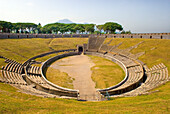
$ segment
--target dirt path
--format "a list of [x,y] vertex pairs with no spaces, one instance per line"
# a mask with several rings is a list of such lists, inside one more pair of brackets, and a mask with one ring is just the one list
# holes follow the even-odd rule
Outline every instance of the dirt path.
[[57,61],[50,66],[51,67],[56,68],[54,69],[59,69],[60,71],[68,73],[69,76],[75,79],[73,82],[74,88],[78,90],[79,90],[81,100],[82,99],[91,100],[95,99],[95,98],[97,95],[95,87],[95,83],[92,81],[91,76],[91,72],[90,68],[94,66],[96,64],[92,63],[92,62],[88,56],[84,55],[76,55],[78,56],[73,56],[62,59]]

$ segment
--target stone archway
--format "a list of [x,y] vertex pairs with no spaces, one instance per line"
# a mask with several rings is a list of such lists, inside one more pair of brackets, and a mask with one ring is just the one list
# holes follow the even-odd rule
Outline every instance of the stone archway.
[[84,53],[84,49],[82,45],[78,45],[77,48],[79,54],[80,54]]

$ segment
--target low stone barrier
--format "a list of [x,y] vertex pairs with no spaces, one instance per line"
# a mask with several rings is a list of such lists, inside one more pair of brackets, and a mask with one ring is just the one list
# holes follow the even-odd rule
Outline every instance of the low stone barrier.
[[23,65],[24,66],[29,62],[34,59],[42,57],[55,53],[64,52],[65,52],[69,51],[67,52],[72,51],[76,51],[78,49],[68,49],[64,50],[61,50],[53,51],[41,54],[40,54],[29,59],[24,62]]
[[72,37],[80,37],[80,34],[72,34]]
[[66,38],[71,38],[73,36],[70,34],[65,34],[61,37]]
[[[0,33],[0,39],[9,38],[17,38],[15,39],[20,38],[69,38],[73,37],[74,39],[74,37],[81,38],[87,38],[91,36],[93,37],[94,36],[98,36],[94,34],[27,34],[11,33]],[[138,34],[103,34],[100,36],[107,36],[107,38],[137,38],[152,39],[170,39],[170,33],[140,33]]]
[[118,87],[122,85],[128,78],[128,74],[126,66],[120,61],[110,55],[106,55],[105,53],[105,55],[100,53],[94,52],[85,52],[85,54],[90,55],[98,56],[104,58],[105,58],[112,61],[117,64],[124,70],[125,74],[125,78],[119,83],[118,84],[108,88],[97,90],[100,91],[107,91]]
[[64,57],[76,55],[78,55],[78,52],[69,52],[71,53],[67,53],[56,56],[49,59],[45,61],[42,65],[40,69],[41,71],[41,75],[47,84],[48,84],[53,87],[63,91],[74,92],[78,93],[78,90],[75,90],[61,87],[52,83],[46,79],[45,72],[47,71],[45,71],[48,66],[49,65],[53,62]]
[[62,38],[64,36],[61,34],[56,34],[58,35],[54,35],[54,38]]
[[107,36],[107,38],[136,38],[151,39],[170,39],[170,33],[148,33],[142,34],[144,33],[140,34],[102,34],[102,36]]
[[13,35],[8,35],[8,38],[19,38],[19,35],[17,34],[11,34]]
[[53,38],[54,37],[53,34],[48,34],[44,36],[46,37],[44,38]]
[[26,34],[21,34],[20,33],[19,38],[28,38],[28,35]]
[[39,34],[38,34],[36,38],[45,38],[45,35]]
[[87,38],[91,35],[87,34],[81,34],[80,37],[83,38]]

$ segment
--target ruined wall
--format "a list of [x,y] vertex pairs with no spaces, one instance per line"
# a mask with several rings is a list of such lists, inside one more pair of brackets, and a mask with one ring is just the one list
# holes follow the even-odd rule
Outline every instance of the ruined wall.
[[[97,35],[83,34],[62,34],[64,35],[60,34],[20,34],[16,33],[18,34],[14,33],[0,33],[0,39],[4,39],[8,38],[11,39],[26,38],[86,38],[90,36],[95,36]],[[100,36],[107,36],[107,38],[137,38],[152,39],[170,39],[170,33],[140,33],[138,34],[103,34]]]
[[[109,38],[137,38],[152,39],[170,39],[170,33],[141,33],[137,34],[107,34],[105,35]],[[103,36],[105,36],[104,34]]]

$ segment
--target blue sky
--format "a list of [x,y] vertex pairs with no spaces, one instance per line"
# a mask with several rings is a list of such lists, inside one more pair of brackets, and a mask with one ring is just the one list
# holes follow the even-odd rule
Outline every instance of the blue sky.
[[74,22],[79,23],[83,23],[85,22],[99,24],[103,24],[110,21],[118,23],[122,25],[125,30],[130,30],[135,33],[156,32],[170,32],[170,0],[0,0],[0,20],[3,20],[13,22],[27,22],[40,23],[43,25],[56,22],[62,19],[68,19]]

